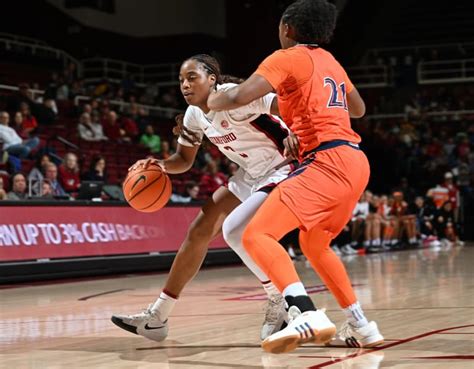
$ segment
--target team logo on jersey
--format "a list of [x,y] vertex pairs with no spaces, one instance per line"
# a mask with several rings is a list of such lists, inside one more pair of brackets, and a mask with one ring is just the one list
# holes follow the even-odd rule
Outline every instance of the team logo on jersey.
[[230,129],[230,124],[225,120],[224,119],[221,123],[222,128],[226,129]]

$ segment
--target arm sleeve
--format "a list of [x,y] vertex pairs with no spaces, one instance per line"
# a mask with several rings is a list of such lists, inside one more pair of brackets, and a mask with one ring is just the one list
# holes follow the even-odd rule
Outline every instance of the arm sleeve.
[[[189,131],[191,131],[196,137],[198,139],[198,143],[201,144],[203,137],[204,133],[201,127],[200,127],[198,119],[190,107],[189,106],[185,113],[183,120],[184,127]],[[178,143],[184,146],[192,147],[196,145],[190,142],[184,137],[180,135],[178,138]]]
[[257,69],[254,74],[257,74],[265,78],[272,86],[276,91],[280,84],[288,78],[292,73],[292,66],[291,61],[288,54],[283,50],[278,50],[269,56],[261,63]]

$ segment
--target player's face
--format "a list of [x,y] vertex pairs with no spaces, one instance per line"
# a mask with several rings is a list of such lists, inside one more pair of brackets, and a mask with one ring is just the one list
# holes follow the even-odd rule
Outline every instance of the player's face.
[[209,75],[200,63],[194,60],[188,60],[182,64],[179,75],[180,89],[184,98],[189,105],[200,106],[204,106],[207,104],[207,100],[211,90],[215,84],[217,78],[213,75]]

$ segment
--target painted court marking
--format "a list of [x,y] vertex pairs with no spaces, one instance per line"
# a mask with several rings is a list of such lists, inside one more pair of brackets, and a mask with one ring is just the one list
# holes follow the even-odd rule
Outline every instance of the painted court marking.
[[[359,352],[342,357],[338,358],[308,367],[308,369],[317,369],[330,366],[340,362],[344,361],[368,354],[383,350],[400,345],[406,343],[414,341],[433,335],[438,334],[457,329],[465,328],[470,327],[474,327],[474,323],[469,325],[466,325],[447,328],[432,331],[424,333],[414,336],[395,342],[375,348],[363,350]],[[318,356],[305,355],[298,357],[305,358],[314,358]]]

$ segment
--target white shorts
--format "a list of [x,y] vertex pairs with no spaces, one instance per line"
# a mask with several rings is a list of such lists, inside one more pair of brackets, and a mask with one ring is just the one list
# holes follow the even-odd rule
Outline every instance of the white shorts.
[[243,169],[239,168],[235,175],[230,178],[227,186],[230,192],[232,192],[239,200],[243,202],[255,192],[266,186],[272,185],[276,185],[283,180],[287,178],[292,169],[291,165],[287,165],[277,170],[272,170],[263,176],[258,178],[251,178]]

